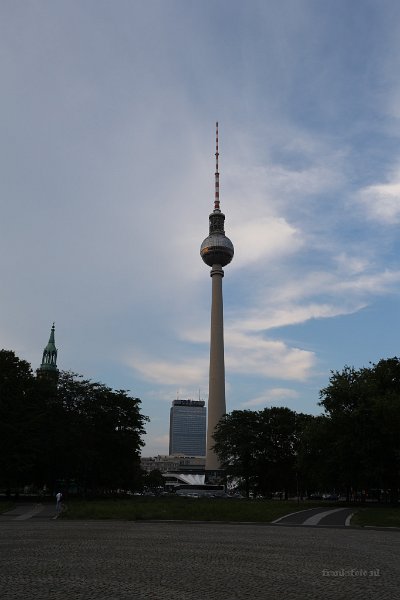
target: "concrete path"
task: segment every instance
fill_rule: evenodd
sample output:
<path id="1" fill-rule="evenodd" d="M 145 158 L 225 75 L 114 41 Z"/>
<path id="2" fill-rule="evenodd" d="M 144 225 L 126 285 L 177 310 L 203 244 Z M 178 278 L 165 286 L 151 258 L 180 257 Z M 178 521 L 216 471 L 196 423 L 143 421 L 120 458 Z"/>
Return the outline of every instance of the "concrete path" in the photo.
<path id="1" fill-rule="evenodd" d="M 323 526 L 342 527 L 349 526 L 351 517 L 355 509 L 347 508 L 339 508 L 333 509 L 325 507 L 320 507 L 291 513 L 275 520 L 272 524 L 279 525 Z M 32 504 L 20 503 L 12 510 L 6 513 L 0 514 L 0 521 L 7 520 L 12 520 L 23 521 L 32 519 L 44 519 L 42 520 L 55 519 L 58 517 L 54 504 L 44 504 L 40 503 Z"/>
<path id="2" fill-rule="evenodd" d="M 32 519 L 42 519 L 46 520 L 58 517 L 56 511 L 55 504 L 41 503 L 29 504 L 31 503 L 19 503 L 10 511 L 0 514 L 0 522 L 12 520 L 21 521 Z"/>
<path id="3" fill-rule="evenodd" d="M 335 508 L 336 509 L 320 507 L 291 513 L 273 521 L 273 524 L 280 525 L 318 526 L 325 527 L 341 527 L 350 526 L 351 516 L 355 512 L 353 508 Z"/>

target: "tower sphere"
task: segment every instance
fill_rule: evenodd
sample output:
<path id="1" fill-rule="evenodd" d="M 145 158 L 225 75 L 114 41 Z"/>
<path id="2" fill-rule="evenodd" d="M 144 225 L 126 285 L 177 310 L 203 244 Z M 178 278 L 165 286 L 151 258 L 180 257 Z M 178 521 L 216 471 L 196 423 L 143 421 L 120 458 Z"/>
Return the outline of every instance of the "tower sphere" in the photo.
<path id="1" fill-rule="evenodd" d="M 224 226 L 225 216 L 220 210 L 219 187 L 219 178 L 218 159 L 219 155 L 218 146 L 218 121 L 216 124 L 216 152 L 215 191 L 214 210 L 209 216 L 209 235 L 204 240 L 201 245 L 200 252 L 201 257 L 206 264 L 211 267 L 215 265 L 219 265 L 223 267 L 230 263 L 234 254 L 234 248 L 230 239 L 225 236 Z"/>
<path id="2" fill-rule="evenodd" d="M 218 264 L 223 267 L 230 263 L 234 254 L 234 248 L 230 239 L 221 232 L 215 232 L 206 237 L 201 245 L 200 252 L 201 257 L 206 264 L 211 267 Z"/>

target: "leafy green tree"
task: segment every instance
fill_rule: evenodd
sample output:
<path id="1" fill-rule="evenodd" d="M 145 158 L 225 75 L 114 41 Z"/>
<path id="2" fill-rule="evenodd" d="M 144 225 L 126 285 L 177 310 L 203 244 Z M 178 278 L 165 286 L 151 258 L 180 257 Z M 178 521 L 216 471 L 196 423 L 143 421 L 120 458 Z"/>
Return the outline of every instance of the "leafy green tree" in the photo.
<path id="1" fill-rule="evenodd" d="M 28 362 L 18 359 L 12 351 L 0 350 L 0 484 L 7 488 L 31 484 L 41 487 L 45 484 L 49 489 L 53 489 L 57 482 L 63 481 L 65 486 L 73 481 L 85 492 L 114 491 L 118 489 L 131 489 L 140 484 L 140 450 L 143 444 L 144 425 L 148 419 L 140 413 L 140 400 L 131 396 L 124 390 L 114 390 L 100 383 L 85 380 L 72 373 L 61 372 L 57 382 L 44 378 L 35 378 Z"/>
<path id="2" fill-rule="evenodd" d="M 280 407 L 270 407 L 258 412 L 259 427 L 258 438 L 258 448 L 256 465 L 259 491 L 263 495 L 270 495 L 275 491 L 283 491 L 286 498 L 289 490 L 293 483 L 293 479 L 295 459 L 295 444 L 296 440 L 295 433 L 296 426 L 295 413 L 288 408 Z"/>
<path id="3" fill-rule="evenodd" d="M 63 431 L 60 431 L 59 458 L 58 466 L 60 478 L 77 481 L 84 491 L 130 489 L 139 484 L 140 472 L 140 461 L 139 452 L 143 444 L 144 424 L 147 418 L 140 414 L 140 400 L 129 396 L 125 390 L 114 391 L 103 384 L 79 379 L 75 374 L 62 372 L 59 379 L 57 394 L 58 403 L 62 406 L 64 419 Z"/>
<path id="4" fill-rule="evenodd" d="M 248 410 L 241 411 L 236 410 L 231 413 L 225 415 L 220 421 L 216 428 L 214 436 L 215 443 L 214 448 L 228 476 L 243 482 L 246 497 L 249 497 L 250 491 L 253 488 L 256 477 L 257 435 L 258 423 L 258 413 Z"/>
<path id="5" fill-rule="evenodd" d="M 382 360 L 368 368 L 357 370 L 346 366 L 343 371 L 332 373 L 328 386 L 321 391 L 321 404 L 325 410 L 329 431 L 326 442 L 331 457 L 330 470 L 335 473 L 338 484 L 346 489 L 348 495 L 372 488 L 386 489 L 390 490 L 391 500 L 397 503 L 400 478 L 400 360 L 395 357 Z"/>
<path id="6" fill-rule="evenodd" d="M 344 488 L 342 484 L 343 479 L 337 464 L 337 456 L 339 440 L 332 427 L 329 418 L 323 414 L 310 419 L 303 429 L 299 443 L 299 450 L 297 460 L 299 477 L 300 495 L 308 494 L 311 492 L 332 491 Z"/>
<path id="7" fill-rule="evenodd" d="M 298 489 L 298 456 L 301 433 L 311 417 L 307 415 L 298 414 L 286 407 L 273 407 L 258 411 L 235 411 L 223 417 L 218 425 L 214 436 L 215 442 L 215 449 L 228 476 L 243 482 L 244 490 L 247 496 L 252 491 L 257 494 L 270 495 L 275 491 L 282 491 L 285 497 Z"/>
<path id="8" fill-rule="evenodd" d="M 143 475 L 143 484 L 145 489 L 148 489 L 157 494 L 162 488 L 164 490 L 165 480 L 160 470 L 155 469 Z"/>
<path id="9" fill-rule="evenodd" d="M 36 393 L 35 380 L 29 363 L 16 357 L 14 352 L 0 349 L 0 483 L 7 488 L 18 487 L 29 480 L 40 452 L 42 428 L 45 411 L 45 406 Z"/>

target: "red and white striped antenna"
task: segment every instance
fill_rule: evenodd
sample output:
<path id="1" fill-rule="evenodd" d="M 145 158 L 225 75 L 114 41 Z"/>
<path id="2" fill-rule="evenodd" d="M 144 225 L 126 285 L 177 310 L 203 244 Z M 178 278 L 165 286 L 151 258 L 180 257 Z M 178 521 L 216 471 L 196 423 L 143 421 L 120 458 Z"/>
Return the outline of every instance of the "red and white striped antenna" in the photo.
<path id="1" fill-rule="evenodd" d="M 214 210 L 220 211 L 219 188 L 219 177 L 218 160 L 219 156 L 218 145 L 218 122 L 216 122 L 216 154 L 215 152 L 216 160 L 215 185 L 215 193 Z"/>

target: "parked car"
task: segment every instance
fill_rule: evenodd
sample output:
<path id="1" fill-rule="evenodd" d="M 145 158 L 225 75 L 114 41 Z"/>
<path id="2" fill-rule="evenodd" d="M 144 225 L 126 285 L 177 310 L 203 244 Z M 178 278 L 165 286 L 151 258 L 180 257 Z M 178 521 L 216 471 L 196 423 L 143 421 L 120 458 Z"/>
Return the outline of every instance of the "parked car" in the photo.
<path id="1" fill-rule="evenodd" d="M 317 493 L 313 493 L 313 494 L 308 495 L 307 499 L 310 500 L 322 500 L 323 498 L 322 494 Z"/>
<path id="2" fill-rule="evenodd" d="M 337 494 L 333 493 L 329 493 L 327 494 L 323 494 L 323 500 L 332 501 L 337 501 L 339 500 L 339 496 Z"/>

